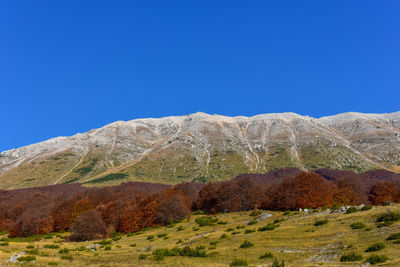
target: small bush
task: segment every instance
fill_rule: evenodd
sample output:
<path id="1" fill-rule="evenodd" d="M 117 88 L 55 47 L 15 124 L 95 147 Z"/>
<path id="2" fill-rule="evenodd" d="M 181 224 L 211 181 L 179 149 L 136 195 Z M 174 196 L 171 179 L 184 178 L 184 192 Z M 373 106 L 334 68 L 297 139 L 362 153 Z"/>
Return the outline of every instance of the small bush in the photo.
<path id="1" fill-rule="evenodd" d="M 258 231 L 270 231 L 275 229 L 280 226 L 275 224 L 271 223 L 266 224 L 268 225 L 258 228 Z"/>
<path id="2" fill-rule="evenodd" d="M 246 229 L 244 233 L 246 234 L 250 234 L 255 232 L 257 230 L 250 229 Z"/>
<path id="3" fill-rule="evenodd" d="M 394 233 L 396 234 L 392 234 L 386 239 L 389 240 L 399 240 L 400 238 L 400 233 Z"/>
<path id="4" fill-rule="evenodd" d="M 103 246 L 108 245 L 109 245 L 113 242 L 110 240 L 103 240 L 95 243 L 101 245 Z"/>
<path id="5" fill-rule="evenodd" d="M 140 259 L 138 260 L 143 260 L 147 258 L 147 255 L 145 254 L 140 254 L 138 258 Z"/>
<path id="6" fill-rule="evenodd" d="M 168 236 L 167 235 L 167 233 L 160 233 L 162 234 L 158 234 L 157 237 L 160 238 Z"/>
<path id="7" fill-rule="evenodd" d="M 149 235 L 148 237 L 147 235 L 147 240 L 152 240 L 156 237 L 153 235 Z"/>
<path id="8" fill-rule="evenodd" d="M 212 241 L 214 242 L 210 242 L 210 246 L 216 246 L 218 243 L 218 241 Z"/>
<path id="9" fill-rule="evenodd" d="M 35 247 L 33 245 L 29 245 L 25 247 L 28 249 L 33 249 Z"/>
<path id="10" fill-rule="evenodd" d="M 324 225 L 328 223 L 328 220 L 324 219 L 325 220 L 319 220 L 314 223 L 314 226 L 319 226 Z"/>
<path id="11" fill-rule="evenodd" d="M 370 256 L 365 260 L 369 263 L 372 264 L 382 263 L 388 260 L 388 257 L 383 255 L 372 255 Z"/>
<path id="12" fill-rule="evenodd" d="M 276 219 L 272 222 L 275 224 L 277 224 L 284 221 L 286 219 L 282 218 L 280 219 Z"/>
<path id="13" fill-rule="evenodd" d="M 285 264 L 283 259 L 281 263 L 275 258 L 273 263 L 272 263 L 271 267 L 285 267 Z"/>
<path id="14" fill-rule="evenodd" d="M 231 232 L 235 230 L 232 228 L 228 228 L 224 231 L 229 232 Z"/>
<path id="15" fill-rule="evenodd" d="M 266 252 L 266 253 L 260 256 L 259 259 L 273 258 L 274 257 L 272 253 L 270 252 Z"/>
<path id="16" fill-rule="evenodd" d="M 379 251 L 385 248 L 387 246 L 383 243 L 376 243 L 368 247 L 365 251 L 366 252 L 370 252 Z"/>
<path id="17" fill-rule="evenodd" d="M 378 223 L 387 222 L 396 222 L 400 220 L 400 213 L 396 212 L 388 212 L 379 216 L 377 220 Z"/>
<path id="18" fill-rule="evenodd" d="M 74 258 L 70 255 L 63 255 L 62 254 L 61 259 L 66 260 L 71 260 Z"/>
<path id="19" fill-rule="evenodd" d="M 34 256 L 29 255 L 27 256 L 22 256 L 17 258 L 17 261 L 24 262 L 31 262 L 36 260 L 36 257 Z"/>
<path id="20" fill-rule="evenodd" d="M 215 225 L 218 221 L 218 219 L 211 216 L 203 216 L 205 217 L 196 218 L 195 221 L 200 227 L 207 226 L 211 226 Z"/>
<path id="21" fill-rule="evenodd" d="M 184 228 L 183 226 L 178 226 L 177 229 L 177 231 L 181 231 L 185 229 Z"/>
<path id="22" fill-rule="evenodd" d="M 352 229 L 362 229 L 366 227 L 367 226 L 363 223 L 361 222 L 357 222 L 355 223 L 354 223 L 350 225 Z"/>
<path id="23" fill-rule="evenodd" d="M 384 201 L 382 204 L 382 206 L 391 206 L 392 204 L 392 203 L 388 201 Z"/>
<path id="24" fill-rule="evenodd" d="M 249 215 L 252 217 L 254 217 L 259 215 L 263 212 L 259 210 L 254 210 L 256 211 L 252 211 Z"/>
<path id="25" fill-rule="evenodd" d="M 45 247 L 43 248 L 55 249 L 59 249 L 59 245 L 51 244 L 47 244 L 43 246 Z"/>
<path id="26" fill-rule="evenodd" d="M 114 241 L 117 241 L 121 239 L 123 237 L 119 236 L 116 236 L 112 237 L 113 242 Z"/>
<path id="27" fill-rule="evenodd" d="M 2 242 L 1 244 L 0 242 L 0 246 L 9 246 L 9 243 L 7 242 Z"/>
<path id="28" fill-rule="evenodd" d="M 225 225 L 229 222 L 225 221 L 218 221 L 218 224 L 221 225 Z"/>
<path id="29" fill-rule="evenodd" d="M 229 235 L 223 234 L 219 237 L 222 239 L 225 239 L 229 237 L 227 236 Z"/>
<path id="30" fill-rule="evenodd" d="M 367 211 L 372 209 L 372 206 L 368 205 L 363 207 L 362 206 L 361 211 Z"/>
<path id="31" fill-rule="evenodd" d="M 193 231 L 197 231 L 201 229 L 197 227 L 193 227 L 192 229 Z"/>
<path id="32" fill-rule="evenodd" d="M 245 240 L 240 246 L 240 248 L 247 248 L 252 247 L 255 245 L 253 243 L 248 241 L 249 240 Z"/>
<path id="33" fill-rule="evenodd" d="M 58 264 L 58 262 L 48 262 L 48 265 L 53 266 L 57 266 Z"/>
<path id="34" fill-rule="evenodd" d="M 287 216 L 291 214 L 291 211 L 290 210 L 286 210 L 283 214 L 285 216 Z"/>
<path id="35" fill-rule="evenodd" d="M 40 252 L 36 249 L 32 249 L 30 250 L 26 250 L 25 253 L 29 255 L 38 255 L 39 253 Z"/>
<path id="36" fill-rule="evenodd" d="M 232 232 L 232 235 L 236 235 L 242 233 L 239 231 L 236 231 Z"/>
<path id="37" fill-rule="evenodd" d="M 242 225 L 241 227 L 240 225 L 235 228 L 237 229 L 244 229 L 246 227 Z"/>
<path id="38" fill-rule="evenodd" d="M 251 220 L 248 224 L 249 225 L 253 225 L 257 223 L 259 221 L 255 220 Z"/>
<path id="39" fill-rule="evenodd" d="M 340 259 L 341 262 L 353 262 L 362 260 L 362 255 L 354 253 L 355 252 L 350 252 L 352 253 L 342 255 Z"/>
<path id="40" fill-rule="evenodd" d="M 357 212 L 359 211 L 357 207 L 349 207 L 346 211 L 345 213 L 348 214 L 352 213 Z"/>
<path id="41" fill-rule="evenodd" d="M 110 251 L 112 249 L 111 246 L 107 246 L 103 249 L 106 251 Z"/>
<path id="42" fill-rule="evenodd" d="M 248 266 L 248 264 L 246 260 L 244 259 L 236 259 L 236 257 L 234 261 L 230 263 L 230 266 Z"/>
<path id="43" fill-rule="evenodd" d="M 57 252 L 60 254 L 67 254 L 71 251 L 67 248 L 62 248 L 64 249 L 61 249 Z"/>

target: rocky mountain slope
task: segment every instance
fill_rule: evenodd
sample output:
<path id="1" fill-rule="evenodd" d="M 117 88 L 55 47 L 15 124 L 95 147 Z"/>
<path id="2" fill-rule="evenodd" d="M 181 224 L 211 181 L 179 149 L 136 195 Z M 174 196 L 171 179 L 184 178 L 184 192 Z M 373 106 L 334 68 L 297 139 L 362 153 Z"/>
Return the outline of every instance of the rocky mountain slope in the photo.
<path id="1" fill-rule="evenodd" d="M 253 172 L 262 173 L 273 169 L 285 167 L 295 167 L 305 170 L 323 168 L 342 169 L 360 172 L 372 169 L 382 168 L 400 172 L 400 112 L 386 114 L 346 113 L 317 119 L 292 113 L 266 114 L 249 117 L 230 117 L 197 113 L 186 116 L 168 117 L 156 119 L 138 119 L 126 122 L 119 121 L 85 133 L 80 133 L 70 137 L 59 137 L 24 147 L 10 150 L 0 153 L 0 189 L 6 189 L 39 186 L 52 184 L 81 182 L 91 185 L 116 184 L 125 181 L 151 181 L 169 183 L 188 181 L 206 181 L 230 179 L 241 173 Z"/>

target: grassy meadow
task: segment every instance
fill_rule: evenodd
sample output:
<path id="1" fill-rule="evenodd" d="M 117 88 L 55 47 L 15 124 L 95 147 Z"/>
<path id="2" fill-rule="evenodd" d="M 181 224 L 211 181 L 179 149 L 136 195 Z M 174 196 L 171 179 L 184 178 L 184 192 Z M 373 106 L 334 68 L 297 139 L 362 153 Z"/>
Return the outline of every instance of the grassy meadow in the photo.
<path id="1" fill-rule="evenodd" d="M 381 206 L 363 211 L 356 211 L 348 214 L 341 212 L 337 213 L 321 210 L 310 211 L 307 215 L 303 212 L 272 212 L 268 211 L 231 213 L 208 216 L 201 214 L 193 214 L 186 220 L 166 226 L 146 229 L 138 233 L 113 235 L 110 239 L 85 242 L 68 242 L 64 239 L 70 233 L 57 233 L 26 238 L 7 238 L 7 233 L 0 233 L 0 264 L 34 266 L 186 266 L 228 266 L 234 263 L 251 266 L 271 266 L 276 258 L 280 265 L 284 261 L 285 266 L 360 266 L 368 261 L 376 263 L 380 266 L 400 266 L 400 218 L 378 222 L 381 215 L 389 212 L 400 212 L 400 204 L 391 206 Z M 11 256 L 22 252 L 26 253 L 17 263 L 6 263 Z M 267 212 L 273 216 L 268 217 Z"/>

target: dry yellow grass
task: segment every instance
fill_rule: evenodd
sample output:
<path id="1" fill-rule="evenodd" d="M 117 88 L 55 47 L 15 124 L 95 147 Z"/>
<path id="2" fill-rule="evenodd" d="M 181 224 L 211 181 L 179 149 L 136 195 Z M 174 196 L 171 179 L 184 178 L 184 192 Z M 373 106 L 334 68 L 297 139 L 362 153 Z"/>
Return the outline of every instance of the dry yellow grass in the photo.
<path id="1" fill-rule="evenodd" d="M 246 224 L 254 217 L 249 216 L 249 212 L 243 212 L 217 215 L 218 220 L 228 223 L 209 226 L 199 227 L 195 219 L 205 215 L 193 215 L 187 220 L 168 227 L 152 228 L 134 236 L 120 235 L 121 239 L 111 242 L 111 251 L 99 246 L 96 251 L 71 251 L 67 254 L 72 256 L 71 260 L 60 259 L 63 254 L 58 253 L 59 249 L 44 248 L 45 244 L 55 244 L 71 250 L 92 245 L 96 242 L 66 242 L 62 239 L 69 233 L 56 234 L 47 239 L 41 238 L 37 241 L 27 240 L 10 240 L 0 241 L 0 263 L 5 263 L 10 256 L 26 250 L 28 245 L 34 246 L 39 252 L 34 266 L 48 266 L 51 262 L 60 266 L 197 266 L 228 266 L 235 258 L 246 259 L 250 266 L 269 266 L 274 259 L 258 259 L 266 252 L 270 252 L 280 261 L 284 259 L 286 266 L 360 266 L 371 253 L 363 252 L 367 247 L 376 242 L 382 242 L 386 243 L 386 248 L 375 253 L 390 258 L 383 266 L 400 266 L 400 244 L 385 240 L 390 234 L 400 232 L 400 222 L 389 226 L 378 228 L 376 224 L 377 217 L 388 210 L 400 212 L 400 205 L 395 205 L 391 207 L 375 207 L 371 210 L 348 214 L 338 213 L 329 213 L 322 211 L 309 214 L 300 213 L 284 216 L 282 212 L 272 212 L 272 217 L 259 220 L 255 225 Z M 209 256 L 202 258 L 197 257 L 169 256 L 160 261 L 154 260 L 153 251 L 162 248 L 185 247 L 204 246 Z M 340 263 L 340 255 L 350 252 L 355 252 L 363 255 L 363 260 L 355 263 Z M 274 221 L 274 219 L 284 219 L 275 230 L 261 232 L 256 229 Z M 355 230 L 349 226 L 355 222 L 363 222 L 367 228 Z M 251 247 L 246 249 L 239 248 L 245 239 L 255 244 Z M 328 223 L 320 226 L 313 226 L 316 220 L 328 219 Z M 139 260 L 140 253 L 148 255 L 147 259 Z M 156 236 L 160 234 L 167 234 L 166 238 Z M 257 230 L 246 234 L 244 230 Z M 223 234 L 228 235 L 226 239 L 220 238 Z M 8 242 L 8 246 L 1 246 L 3 242 Z M 154 235 L 153 242 L 147 238 Z M 218 242 L 215 246 L 210 242 Z M 226 230 L 233 227 L 233 231 Z M 4 234 L 0 238 L 6 238 Z"/>

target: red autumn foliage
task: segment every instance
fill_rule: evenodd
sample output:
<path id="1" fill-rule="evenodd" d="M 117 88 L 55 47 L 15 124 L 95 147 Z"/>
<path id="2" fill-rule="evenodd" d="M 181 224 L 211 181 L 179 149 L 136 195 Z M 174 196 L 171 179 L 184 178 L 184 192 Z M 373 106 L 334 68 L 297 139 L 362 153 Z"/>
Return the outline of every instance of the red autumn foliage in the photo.
<path id="1" fill-rule="evenodd" d="M 269 193 L 271 197 L 271 202 L 264 206 L 274 209 L 283 209 L 281 210 L 304 208 L 316 208 L 324 206 L 331 206 L 334 202 L 334 195 L 336 191 L 336 187 L 335 184 L 331 184 L 321 176 L 315 173 L 301 173 L 293 178 L 285 179 Z"/>
<path id="2" fill-rule="evenodd" d="M 99 239 L 107 237 L 107 226 L 101 218 L 100 213 L 93 209 L 85 212 L 79 215 L 77 219 L 73 224 L 71 228 L 72 232 L 71 237 L 70 235 L 70 240 L 75 241 L 81 241 Z"/>
<path id="3" fill-rule="evenodd" d="M 72 230 L 71 240 L 80 241 L 106 237 L 114 231 L 127 233 L 158 225 L 164 225 L 171 221 L 181 220 L 189 215 L 191 211 L 201 209 L 209 213 L 243 211 L 261 208 L 279 210 L 306 208 L 315 208 L 337 204 L 347 205 L 368 204 L 369 200 L 372 204 L 380 204 L 385 201 L 397 202 L 399 198 L 397 186 L 400 185 L 400 175 L 382 170 L 372 171 L 360 174 L 344 171 L 323 169 L 307 173 L 294 168 L 286 168 L 263 174 L 243 174 L 232 180 L 205 184 L 197 183 L 184 183 L 174 186 L 150 183 L 124 183 L 117 186 L 98 188 L 87 188 L 77 184 L 61 185 L 5 191 L 0 191 L 0 231 L 7 230 L 10 237 L 35 235 L 58 231 Z"/>
<path id="4" fill-rule="evenodd" d="M 397 202 L 399 199 L 398 191 L 396 185 L 392 182 L 377 182 L 372 185 L 370 193 L 370 199 L 373 205 L 379 205 L 385 202 Z"/>

